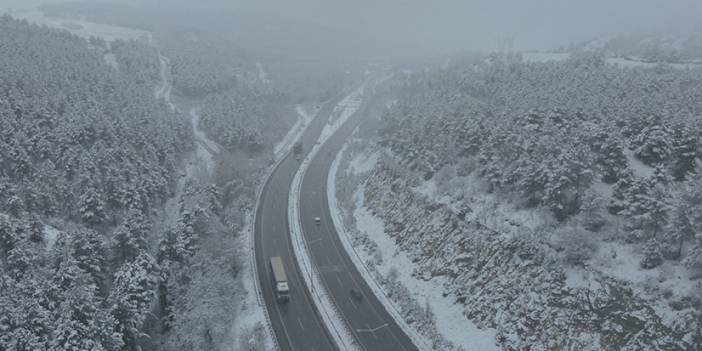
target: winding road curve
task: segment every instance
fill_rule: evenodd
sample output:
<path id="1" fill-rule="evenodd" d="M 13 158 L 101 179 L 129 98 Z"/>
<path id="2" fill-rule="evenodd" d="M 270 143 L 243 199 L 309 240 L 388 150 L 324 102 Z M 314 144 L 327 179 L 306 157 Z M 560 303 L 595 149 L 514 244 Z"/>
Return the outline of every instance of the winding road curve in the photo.
<path id="1" fill-rule="evenodd" d="M 410 339 L 395 322 L 373 294 L 344 249 L 332 222 L 325 188 L 328 172 L 336 154 L 360 122 L 368 104 L 365 100 L 360 109 L 331 138 L 326 141 L 309 165 L 302 182 L 300 201 L 301 224 L 313 261 L 321 275 L 324 286 L 361 350 L 390 350 L 413 351 L 417 349 Z M 255 248 L 257 273 L 263 295 L 278 344 L 282 350 L 312 351 L 337 349 L 304 282 L 302 274 L 311 274 L 301 271 L 294 256 L 289 232 L 288 213 L 288 202 L 292 180 L 301 164 L 289 153 L 278 165 L 267 180 L 262 192 L 255 219 Z M 286 267 L 291 288 L 291 301 L 286 304 L 276 304 L 268 261 L 270 256 L 281 256 Z M 303 155 L 307 154 L 318 140 L 340 98 L 323 107 L 302 137 L 304 147 Z M 360 292 L 362 299 L 352 296 L 351 290 Z M 321 217 L 321 225 L 314 224 L 314 217 Z"/>

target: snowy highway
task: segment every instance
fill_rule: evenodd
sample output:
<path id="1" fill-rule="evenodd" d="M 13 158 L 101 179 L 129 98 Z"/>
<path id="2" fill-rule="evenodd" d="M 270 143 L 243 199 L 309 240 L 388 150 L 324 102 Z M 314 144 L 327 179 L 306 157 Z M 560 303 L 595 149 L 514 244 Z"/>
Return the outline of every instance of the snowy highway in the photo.
<path id="1" fill-rule="evenodd" d="M 259 201 L 255 219 L 255 255 L 258 278 L 277 343 L 282 350 L 331 350 L 337 348 L 320 318 L 317 310 L 306 289 L 292 249 L 288 226 L 288 208 L 287 203 L 291 182 L 300 164 L 292 155 L 288 154 L 279 164 L 267 180 Z M 280 256 L 287 271 L 291 293 L 291 301 L 286 304 L 277 304 L 268 262 L 271 256 Z M 304 146 L 304 153 L 309 152 L 310 146 L 315 144 L 333 107 L 333 103 L 329 103 L 319 112 L 314 122 L 310 125 L 301 138 Z"/>
<path id="2" fill-rule="evenodd" d="M 360 123 L 366 101 L 353 109 L 360 114 L 352 117 L 321 145 L 311 159 L 303 178 L 299 195 L 302 232 L 314 267 L 323 285 L 315 288 L 325 290 L 352 339 L 354 346 L 363 350 L 417 350 L 411 340 L 395 322 L 374 295 L 346 253 L 334 228 L 328 205 L 326 191 L 326 180 L 332 161 L 346 139 Z M 265 184 L 258 207 L 255 222 L 255 247 L 258 278 L 273 329 L 281 350 L 328 350 L 341 348 L 334 341 L 339 330 L 330 330 L 318 308 L 318 304 L 308 290 L 304 279 L 313 273 L 299 267 L 293 250 L 288 219 L 291 183 L 301 163 L 289 154 L 279 164 Z M 324 106 L 302 137 L 304 147 L 303 154 L 309 153 L 318 140 L 325 136 L 325 128 L 335 109 L 349 101 L 345 99 L 333 101 Z M 292 300 L 286 304 L 279 304 L 275 301 L 268 260 L 272 256 L 281 256 L 288 272 Z M 314 223 L 314 217 L 321 217 L 321 224 Z"/>

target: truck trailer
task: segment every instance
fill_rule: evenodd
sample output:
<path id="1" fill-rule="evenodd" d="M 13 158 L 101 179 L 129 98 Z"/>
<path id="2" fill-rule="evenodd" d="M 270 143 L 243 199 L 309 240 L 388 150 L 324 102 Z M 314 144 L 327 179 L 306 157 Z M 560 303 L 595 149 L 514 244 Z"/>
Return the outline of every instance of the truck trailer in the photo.
<path id="1" fill-rule="evenodd" d="M 270 262 L 274 283 L 274 289 L 276 294 L 276 298 L 278 302 L 285 302 L 289 300 L 290 294 L 288 282 L 286 274 L 282 260 L 280 256 L 270 257 Z"/>

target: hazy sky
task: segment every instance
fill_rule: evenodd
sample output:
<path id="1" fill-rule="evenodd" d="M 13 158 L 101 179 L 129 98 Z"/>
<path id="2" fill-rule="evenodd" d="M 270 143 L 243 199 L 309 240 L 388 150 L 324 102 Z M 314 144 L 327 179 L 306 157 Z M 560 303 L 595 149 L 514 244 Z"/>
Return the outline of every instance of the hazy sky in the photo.
<path id="1" fill-rule="evenodd" d="M 463 0 L 264 0 L 238 0 L 238 6 L 249 11 L 266 12 L 308 21 L 356 34 L 361 38 L 384 45 L 434 50 L 493 49 L 497 46 L 497 38 L 505 36 L 513 36 L 516 49 L 546 49 L 608 33 L 636 31 L 646 31 L 654 29 L 686 29 L 702 24 L 702 0 Z M 229 4 L 236 1 L 223 1 Z"/>
<path id="2" fill-rule="evenodd" d="M 236 36 L 259 40 L 261 45 L 282 46 L 296 46 L 314 55 L 334 57 L 347 56 L 374 58 L 420 56 L 474 50 L 494 50 L 498 48 L 498 38 L 511 36 L 514 49 L 529 49 L 546 50 L 608 34 L 657 30 L 688 30 L 702 25 L 702 0 L 433 0 L 141 0 L 142 2 L 161 7 L 182 5 L 215 7 L 218 14 L 232 13 L 231 24 Z M 42 0 L 0 0 L 0 4 L 24 2 L 38 2 Z M 140 0 L 113 1 L 121 3 L 134 3 Z"/>

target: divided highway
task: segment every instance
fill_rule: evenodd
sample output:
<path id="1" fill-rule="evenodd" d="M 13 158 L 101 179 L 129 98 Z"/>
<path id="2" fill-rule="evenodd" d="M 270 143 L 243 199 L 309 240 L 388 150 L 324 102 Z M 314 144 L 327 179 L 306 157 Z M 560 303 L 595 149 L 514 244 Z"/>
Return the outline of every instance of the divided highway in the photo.
<path id="1" fill-rule="evenodd" d="M 311 254 L 325 288 L 357 342 L 361 350 L 418 350 L 375 297 L 344 249 L 331 219 L 325 188 L 330 167 L 335 155 L 361 121 L 370 96 L 365 96 L 363 106 L 321 148 L 311 162 L 303 179 L 300 200 L 301 223 Z M 337 349 L 314 304 L 304 282 L 302 275 L 310 272 L 301 272 L 292 250 L 287 214 L 289 194 L 292 180 L 301 164 L 289 153 L 273 172 L 265 184 L 255 218 L 255 250 L 258 278 L 278 344 L 282 350 L 333 350 Z M 288 303 L 278 304 L 275 299 L 273 284 L 268 261 L 271 256 L 281 256 L 287 271 L 292 296 Z M 308 153 L 319 137 L 338 100 L 324 106 L 303 136 L 304 154 Z M 315 224 L 314 217 L 321 217 L 321 224 Z"/>
<path id="2" fill-rule="evenodd" d="M 281 350 L 305 350 L 314 351 L 335 350 L 336 346 L 328 332 L 305 285 L 302 274 L 294 256 L 289 232 L 288 217 L 288 199 L 292 181 L 301 163 L 291 154 L 287 154 L 274 170 L 266 181 L 258 203 L 254 225 L 254 240 L 257 275 L 272 327 Z M 286 269 L 290 291 L 290 301 L 282 304 L 276 302 L 273 279 L 270 269 L 269 259 L 274 256 L 280 256 Z M 325 105 L 308 127 L 301 139 L 303 146 L 303 155 L 308 153 L 316 142 L 337 101 Z"/>

